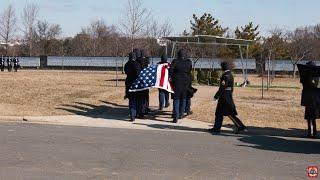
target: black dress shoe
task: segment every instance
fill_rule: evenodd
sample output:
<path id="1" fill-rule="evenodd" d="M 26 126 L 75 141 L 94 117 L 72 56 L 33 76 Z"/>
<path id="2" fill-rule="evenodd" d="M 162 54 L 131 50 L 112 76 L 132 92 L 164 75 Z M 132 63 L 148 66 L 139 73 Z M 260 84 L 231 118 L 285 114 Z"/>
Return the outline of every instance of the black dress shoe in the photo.
<path id="1" fill-rule="evenodd" d="M 174 118 L 172 122 L 174 123 L 178 123 L 178 119 Z"/>
<path id="2" fill-rule="evenodd" d="M 215 129 L 210 132 L 213 134 L 220 134 L 220 131 L 219 130 L 215 130 Z"/>

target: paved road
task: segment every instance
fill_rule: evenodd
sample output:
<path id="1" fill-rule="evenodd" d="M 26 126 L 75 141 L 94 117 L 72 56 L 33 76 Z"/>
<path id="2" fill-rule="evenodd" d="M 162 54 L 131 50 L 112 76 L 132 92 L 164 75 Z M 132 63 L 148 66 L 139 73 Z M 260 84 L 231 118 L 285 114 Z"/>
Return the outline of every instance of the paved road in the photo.
<path id="1" fill-rule="evenodd" d="M 212 179 L 306 179 L 306 169 L 308 165 L 320 165 L 320 141 L 300 139 L 247 135 L 234 136 L 229 134 L 216 136 L 206 133 L 178 132 L 143 130 L 64 126 L 44 125 L 24 123 L 0 123 L 0 179 L 78 179 Z"/>

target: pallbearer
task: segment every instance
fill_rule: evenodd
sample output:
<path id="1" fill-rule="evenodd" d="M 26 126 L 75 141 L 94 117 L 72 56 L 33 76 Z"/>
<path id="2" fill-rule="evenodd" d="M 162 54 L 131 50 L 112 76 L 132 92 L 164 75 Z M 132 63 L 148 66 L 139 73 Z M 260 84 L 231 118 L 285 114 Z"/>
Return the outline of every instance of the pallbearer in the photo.
<path id="1" fill-rule="evenodd" d="M 191 60 L 187 58 L 187 53 L 185 49 L 180 49 L 178 52 L 178 58 L 173 60 L 170 67 L 170 72 L 172 80 L 172 85 L 174 90 L 174 94 L 172 96 L 174 100 L 173 105 L 173 119 L 173 123 L 177 123 L 180 118 L 181 120 L 184 116 L 185 108 L 186 107 L 187 91 L 191 82 L 191 76 L 192 64 Z"/>
<path id="2" fill-rule="evenodd" d="M 158 89 L 159 93 L 159 110 L 163 110 L 164 107 L 167 107 L 165 108 L 169 107 L 170 103 L 169 102 L 169 92 L 165 90 L 161 89 Z M 161 56 L 161 61 L 157 64 L 163 64 L 168 63 L 167 61 L 167 57 L 165 54 Z"/>
<path id="3" fill-rule="evenodd" d="M 246 127 L 237 116 L 237 113 L 235 105 L 233 99 L 233 91 L 234 79 L 229 67 L 230 67 L 227 62 L 221 62 L 221 67 L 224 72 L 221 78 L 220 79 L 220 86 L 218 92 L 214 95 L 214 100 L 218 100 L 218 103 L 216 108 L 214 129 L 210 129 L 211 132 L 216 133 L 220 133 L 223 121 L 223 116 L 227 116 L 232 120 L 236 127 L 235 129 L 235 133 L 237 133 L 240 131 L 245 131 Z"/>
<path id="4" fill-rule="evenodd" d="M 140 119 L 144 119 L 145 111 L 146 113 L 145 106 L 145 92 L 143 91 L 138 91 L 140 92 L 136 92 L 137 106 L 137 117 Z M 139 75 L 141 71 L 145 68 L 145 64 L 142 58 L 141 54 L 141 50 L 139 49 L 133 49 L 133 52 L 136 56 L 136 65 L 139 66 L 139 70 L 138 75 Z"/>
<path id="5" fill-rule="evenodd" d="M 143 105 L 144 113 L 147 114 L 150 112 L 149 103 L 149 91 L 148 89 L 144 91 L 143 92 Z M 144 68 L 145 68 L 149 67 L 150 63 L 150 59 L 151 58 L 147 57 L 145 50 L 142 49 L 140 52 L 141 52 L 141 59 L 142 59 L 141 63 L 142 63 Z"/>
<path id="6" fill-rule="evenodd" d="M 127 76 L 125 81 L 126 89 L 125 94 L 125 98 L 128 98 L 129 100 L 129 107 L 130 119 L 131 121 L 135 121 L 136 115 L 137 117 L 138 103 L 138 97 L 136 92 L 129 92 L 129 89 L 133 83 L 137 78 L 141 70 L 139 65 L 136 61 L 136 57 L 135 53 L 131 52 L 129 55 L 129 60 L 125 65 L 124 69 Z"/>

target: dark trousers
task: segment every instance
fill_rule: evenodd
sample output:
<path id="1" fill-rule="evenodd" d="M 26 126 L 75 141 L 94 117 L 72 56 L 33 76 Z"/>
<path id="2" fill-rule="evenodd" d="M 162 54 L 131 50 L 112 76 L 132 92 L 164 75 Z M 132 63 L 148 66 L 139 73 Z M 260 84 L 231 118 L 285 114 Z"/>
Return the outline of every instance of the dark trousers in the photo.
<path id="1" fill-rule="evenodd" d="M 231 115 L 229 116 L 228 116 L 233 122 L 238 129 L 245 129 L 246 127 L 236 115 Z M 221 115 L 216 115 L 215 119 L 214 130 L 216 131 L 220 131 L 222 126 L 223 121 L 223 117 L 225 116 Z"/>
<path id="2" fill-rule="evenodd" d="M 186 99 L 175 99 L 173 103 L 174 109 L 173 107 L 174 111 L 174 119 L 182 119 L 182 118 L 184 114 L 186 103 Z"/>
<path id="3" fill-rule="evenodd" d="M 187 98 L 186 100 L 185 113 L 189 114 L 191 110 L 191 98 Z"/>
<path id="4" fill-rule="evenodd" d="M 139 95 L 138 97 L 137 95 L 136 101 L 137 113 L 138 117 L 144 117 L 145 111 L 145 98 L 143 96 Z"/>
<path id="5" fill-rule="evenodd" d="M 134 120 L 136 118 L 137 114 L 137 100 L 134 98 L 130 98 L 129 101 L 129 111 L 131 120 Z"/>
<path id="6" fill-rule="evenodd" d="M 316 119 L 309 119 L 307 120 L 308 122 L 308 136 L 311 136 L 311 129 L 313 129 L 313 136 L 316 136 L 317 132 L 316 123 Z"/>
<path id="7" fill-rule="evenodd" d="M 164 107 L 168 107 L 169 105 L 169 92 L 166 91 L 162 89 L 159 89 L 159 109 L 163 109 Z"/>

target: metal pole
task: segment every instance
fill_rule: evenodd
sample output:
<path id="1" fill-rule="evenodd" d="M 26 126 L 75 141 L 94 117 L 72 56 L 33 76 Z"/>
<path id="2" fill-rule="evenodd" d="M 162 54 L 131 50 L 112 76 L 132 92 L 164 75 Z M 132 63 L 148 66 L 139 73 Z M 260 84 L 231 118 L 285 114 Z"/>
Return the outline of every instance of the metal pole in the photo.
<path id="1" fill-rule="evenodd" d="M 271 54 L 271 50 L 269 50 L 268 63 L 268 69 L 267 84 L 267 90 L 269 90 L 270 86 L 270 68 Z"/>
<path id="2" fill-rule="evenodd" d="M 172 46 L 171 58 L 174 58 L 175 51 L 176 43 L 174 42 Z"/>
<path id="3" fill-rule="evenodd" d="M 168 47 L 166 43 L 165 49 L 165 53 L 167 56 L 168 52 Z"/>
<path id="4" fill-rule="evenodd" d="M 248 69 L 247 65 L 249 56 L 249 47 L 247 44 L 246 49 L 246 82 L 248 82 Z"/>
<path id="5" fill-rule="evenodd" d="M 243 61 L 243 55 L 241 45 L 239 45 L 239 48 L 241 60 L 242 67 L 243 77 L 244 80 L 243 87 L 245 87 L 247 82 L 246 81 L 245 73 Z"/>
<path id="6" fill-rule="evenodd" d="M 265 66 L 262 64 L 266 63 L 262 60 L 262 53 L 260 58 L 261 62 L 261 65 L 260 63 L 261 67 L 261 71 L 262 85 L 261 89 L 262 87 L 262 99 L 264 99 L 264 70 L 263 66 Z"/>
<path id="7" fill-rule="evenodd" d="M 118 57 L 116 57 L 116 87 L 118 87 Z"/>

